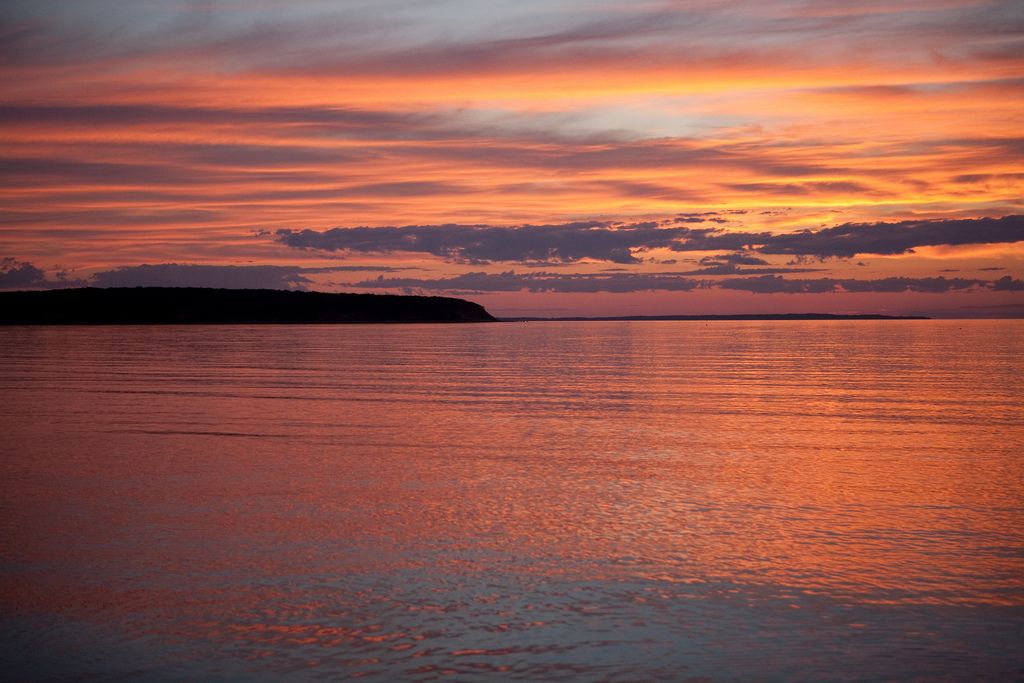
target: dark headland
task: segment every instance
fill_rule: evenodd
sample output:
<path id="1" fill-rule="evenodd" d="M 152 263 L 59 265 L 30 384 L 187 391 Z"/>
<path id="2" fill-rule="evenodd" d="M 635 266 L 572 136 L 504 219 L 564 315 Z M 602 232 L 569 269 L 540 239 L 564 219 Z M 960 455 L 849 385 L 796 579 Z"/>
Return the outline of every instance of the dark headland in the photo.
<path id="1" fill-rule="evenodd" d="M 132 288 L 81 288 L 41 291 L 0 292 L 0 324 L 227 324 L 252 323 L 460 323 L 497 321 L 481 305 L 456 298 L 394 295 L 333 293 L 275 290 L 154 287 Z"/>

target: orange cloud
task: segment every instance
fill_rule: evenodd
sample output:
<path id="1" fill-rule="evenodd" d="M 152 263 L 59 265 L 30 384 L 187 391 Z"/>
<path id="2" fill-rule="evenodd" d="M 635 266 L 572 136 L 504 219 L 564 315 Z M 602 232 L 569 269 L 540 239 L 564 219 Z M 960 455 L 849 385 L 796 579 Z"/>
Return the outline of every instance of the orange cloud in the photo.
<path id="1" fill-rule="evenodd" d="M 296 255 L 252 236 L 258 230 L 450 223 L 514 224 L 584 220 L 638 221 L 709 209 L 736 210 L 725 227 L 737 231 L 788 231 L 849 223 L 1011 215 L 1024 211 L 1020 111 L 1024 94 L 1015 20 L 1002 5 L 981 0 L 902 3 L 797 3 L 779 0 L 742 11 L 723 3 L 638 3 L 579 14 L 570 1 L 536 17 L 526 9 L 493 31 L 411 7 L 407 23 L 385 21 L 373 11 L 343 15 L 298 3 L 271 25 L 249 21 L 246 13 L 205 17 L 167 5 L 154 11 L 178 31 L 155 31 L 156 19 L 128 7 L 108 18 L 86 1 L 65 18 L 12 13 L 0 76 L 0 256 L 95 270 L 144 262 L 289 263 Z M 969 267 L 992 257 L 953 251 L 942 257 Z M 868 267 L 875 279 L 899 275 L 890 261 Z M 455 276 L 453 264 L 433 262 L 439 273 Z M 116 39 L 100 30 L 105 21 L 120 28 Z M 1020 250 L 1008 245 L 997 253 L 1013 260 Z M 323 260 L 306 254 L 305 266 Z"/>

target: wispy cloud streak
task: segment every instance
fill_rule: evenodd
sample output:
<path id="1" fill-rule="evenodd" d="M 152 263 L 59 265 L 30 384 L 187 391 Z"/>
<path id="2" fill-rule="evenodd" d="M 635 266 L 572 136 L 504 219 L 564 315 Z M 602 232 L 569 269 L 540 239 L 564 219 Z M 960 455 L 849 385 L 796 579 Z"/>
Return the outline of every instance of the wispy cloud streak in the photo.
<path id="1" fill-rule="evenodd" d="M 641 271 L 678 258 L 691 279 L 790 274 L 808 258 L 838 281 L 848 276 L 841 259 L 861 258 L 858 275 L 873 281 L 1002 266 L 1011 277 L 1005 297 L 1024 268 L 1019 216 L 1024 213 L 1024 134 L 1019 113 L 1024 107 L 1024 9 L 1012 0 L 910 0 L 906 2 L 658 0 L 632 3 L 567 0 L 516 3 L 298 0 L 252 2 L 171 0 L 155 3 L 38 0 L 0 4 L 0 252 L 37 264 L 59 263 L 92 274 L 145 264 L 179 264 L 165 277 L 195 282 L 190 265 L 222 266 L 255 263 L 316 267 L 341 256 L 357 267 L 383 253 L 395 266 L 412 265 L 457 278 L 460 264 L 519 264 L 583 276 L 589 262 L 615 263 Z M 286 286 L 339 286 L 324 274 L 268 271 L 256 280 Z M 12 282 L 49 282 L 19 265 L 3 271 Z M 253 232 L 290 228 L 256 240 Z M 981 287 L 949 291 L 998 293 Z"/>

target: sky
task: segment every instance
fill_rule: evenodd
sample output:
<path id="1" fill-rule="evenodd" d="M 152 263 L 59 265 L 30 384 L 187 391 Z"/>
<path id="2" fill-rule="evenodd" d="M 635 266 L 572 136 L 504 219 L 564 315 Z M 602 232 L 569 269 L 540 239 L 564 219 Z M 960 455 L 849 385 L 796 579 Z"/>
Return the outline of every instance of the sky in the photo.
<path id="1" fill-rule="evenodd" d="M 1024 4 L 1013 0 L 633 0 L 341 0 L 78 0 L 71 2 L 6 0 L 0 7 L 0 289 L 146 285 L 256 287 L 460 296 L 481 303 L 498 316 L 535 316 L 805 312 L 919 314 L 953 317 L 1024 316 Z"/>

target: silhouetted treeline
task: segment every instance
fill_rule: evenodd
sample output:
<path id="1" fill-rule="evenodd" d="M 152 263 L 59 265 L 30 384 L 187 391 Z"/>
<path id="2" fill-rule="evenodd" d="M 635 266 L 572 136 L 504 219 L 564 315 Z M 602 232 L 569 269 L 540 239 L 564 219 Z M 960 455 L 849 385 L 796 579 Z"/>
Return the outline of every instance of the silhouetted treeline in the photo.
<path id="1" fill-rule="evenodd" d="M 133 288 L 82 288 L 41 291 L 0 292 L 0 324 L 201 324 L 224 323 L 337 323 L 487 322 L 496 320 L 479 304 L 455 298 L 439 297 L 307 292 L 278 290 L 151 287 Z"/>

